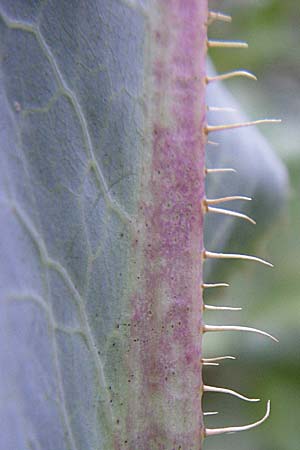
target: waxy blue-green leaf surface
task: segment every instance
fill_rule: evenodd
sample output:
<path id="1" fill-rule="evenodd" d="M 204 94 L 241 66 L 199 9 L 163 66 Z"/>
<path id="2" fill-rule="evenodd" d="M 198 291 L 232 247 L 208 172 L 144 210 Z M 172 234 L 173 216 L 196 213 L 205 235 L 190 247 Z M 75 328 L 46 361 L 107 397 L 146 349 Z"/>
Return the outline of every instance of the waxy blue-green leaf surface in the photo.
<path id="1" fill-rule="evenodd" d="M 126 314 L 130 244 L 132 236 L 131 220 L 136 212 L 137 191 L 144 134 L 143 76 L 146 69 L 143 64 L 146 9 L 142 14 L 141 2 L 107 0 L 64 1 L 0 0 L 1 77 L 0 82 L 0 137 L 1 153 L 0 176 L 0 294 L 0 400 L 0 448 L 4 450 L 112 450 L 112 431 L 122 406 L 122 367 L 120 363 L 125 344 L 123 340 Z M 240 175 L 215 175 L 208 192 L 220 195 L 232 193 L 256 195 L 255 210 L 263 229 L 282 189 L 281 167 L 257 132 L 247 131 L 246 135 L 236 131 L 232 141 L 226 140 L 210 162 L 215 165 L 222 165 L 233 159 L 232 166 L 239 169 Z M 224 225 L 219 222 L 206 233 L 207 248 L 223 247 L 240 232 L 240 223 L 225 220 Z M 218 104 L 228 99 L 222 88 L 213 88 L 218 96 Z"/>

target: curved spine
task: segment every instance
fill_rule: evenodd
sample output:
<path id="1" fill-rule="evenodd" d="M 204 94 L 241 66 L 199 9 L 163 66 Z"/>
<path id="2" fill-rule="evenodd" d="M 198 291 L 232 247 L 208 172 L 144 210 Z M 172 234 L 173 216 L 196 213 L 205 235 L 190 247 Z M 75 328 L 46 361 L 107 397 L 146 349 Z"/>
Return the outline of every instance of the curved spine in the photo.
<path id="1" fill-rule="evenodd" d="M 274 267 L 273 264 L 269 263 L 269 262 L 257 257 L 249 255 L 237 254 L 233 254 L 210 252 L 205 250 L 203 255 L 204 259 L 239 259 L 252 261 L 261 263 L 270 267 Z"/>
<path id="2" fill-rule="evenodd" d="M 209 83 L 216 81 L 220 81 L 230 79 L 236 77 L 243 77 L 257 81 L 257 77 L 255 75 L 248 71 L 244 70 L 236 70 L 234 71 L 233 71 L 221 74 L 211 77 L 206 77 L 206 82 Z"/>
<path id="3" fill-rule="evenodd" d="M 250 332 L 262 335 L 268 337 L 276 342 L 279 342 L 277 338 L 266 332 L 255 328 L 243 326 L 227 325 L 223 326 L 213 325 L 204 325 L 203 328 L 203 332 L 211 332 L 232 331 L 241 331 Z"/>
<path id="4" fill-rule="evenodd" d="M 256 402 L 260 401 L 260 399 L 254 398 L 250 398 L 243 395 L 231 389 L 218 387 L 210 386 L 208 385 L 204 385 L 203 387 L 203 391 L 206 392 L 222 393 L 231 395 L 243 400 L 250 402 Z"/>
<path id="5" fill-rule="evenodd" d="M 214 429 L 206 428 L 205 431 L 204 436 L 206 437 L 211 436 L 229 433 L 233 433 L 243 431 L 249 430 L 256 427 L 260 425 L 264 422 L 266 421 L 270 414 L 270 400 L 268 400 L 267 405 L 267 409 L 265 414 L 262 419 L 250 424 L 242 426 L 238 426 L 219 428 L 212 428 Z"/>
<path id="6" fill-rule="evenodd" d="M 208 206 L 206 210 L 208 212 L 221 214 L 235 217 L 243 219 L 255 225 L 256 225 L 256 223 L 252 218 L 245 214 L 230 210 L 220 208 L 216 208 Z"/>

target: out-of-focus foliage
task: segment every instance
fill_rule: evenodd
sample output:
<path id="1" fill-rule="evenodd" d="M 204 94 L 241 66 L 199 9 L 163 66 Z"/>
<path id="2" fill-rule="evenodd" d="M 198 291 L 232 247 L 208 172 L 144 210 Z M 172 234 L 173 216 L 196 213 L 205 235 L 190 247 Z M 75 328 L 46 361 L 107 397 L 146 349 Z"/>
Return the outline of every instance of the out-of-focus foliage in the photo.
<path id="1" fill-rule="evenodd" d="M 207 298 L 207 302 L 243 306 L 242 313 L 228 313 L 228 319 L 212 313 L 206 318 L 208 323 L 232 323 L 257 326 L 273 333 L 281 340 L 278 346 L 258 337 L 231 333 L 223 337 L 217 336 L 205 338 L 207 354 L 236 354 L 239 361 L 223 364 L 221 368 L 208 368 L 205 374 L 205 381 L 209 384 L 228 386 L 253 396 L 260 396 L 263 400 L 272 399 L 271 419 L 257 430 L 206 440 L 205 450 L 211 450 L 222 446 L 222 450 L 236 449 L 275 450 L 299 449 L 300 434 L 297 422 L 300 401 L 299 384 L 300 365 L 299 348 L 299 332 L 300 310 L 299 296 L 300 284 L 300 241 L 299 237 L 300 217 L 299 203 L 300 181 L 300 131 L 299 127 L 300 87 L 300 4 L 292 0 L 267 0 L 263 1 L 245 0 L 240 2 L 226 0 L 210 3 L 211 7 L 229 13 L 233 16 L 232 24 L 217 24 L 210 28 L 210 36 L 214 38 L 244 40 L 249 42 L 249 50 L 217 50 L 211 53 L 219 72 L 230 70 L 241 67 L 255 72 L 259 79 L 257 85 L 247 80 L 233 80 L 227 84 L 252 118 L 265 117 L 279 117 L 283 119 L 282 125 L 262 129 L 288 167 L 291 185 L 289 198 L 281 222 L 276 225 L 271 235 L 265 238 L 258 251 L 266 255 L 276 265 L 272 271 L 250 265 L 244 265 L 244 269 L 231 280 L 231 287 L 226 292 L 222 291 L 217 298 Z M 241 403 L 237 400 L 210 394 L 205 400 L 208 410 L 220 410 L 219 416 L 210 418 L 207 422 L 210 426 L 243 424 L 258 419 L 263 413 L 264 404 L 253 405 Z"/>

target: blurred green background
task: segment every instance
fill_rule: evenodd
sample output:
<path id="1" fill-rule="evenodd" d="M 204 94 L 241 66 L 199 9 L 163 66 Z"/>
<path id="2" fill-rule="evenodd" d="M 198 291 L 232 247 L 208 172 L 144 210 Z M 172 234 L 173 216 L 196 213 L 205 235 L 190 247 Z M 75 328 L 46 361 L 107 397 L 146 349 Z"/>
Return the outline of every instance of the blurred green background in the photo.
<path id="1" fill-rule="evenodd" d="M 258 75 L 258 83 L 245 79 L 235 79 L 225 83 L 252 119 L 271 117 L 280 118 L 284 121 L 280 126 L 268 126 L 261 129 L 288 168 L 290 179 L 289 197 L 280 221 L 272 226 L 272 231 L 260 244 L 258 253 L 274 263 L 274 270 L 251 264 L 243 264 L 241 269 L 230 281 L 231 287 L 215 293 L 206 293 L 206 303 L 243 306 L 243 311 L 223 314 L 207 312 L 207 324 L 236 324 L 254 326 L 270 332 L 279 338 L 279 345 L 262 337 L 243 333 L 231 333 L 205 336 L 204 346 L 207 357 L 230 354 L 238 357 L 237 361 L 224 361 L 220 367 L 205 367 L 204 378 L 206 384 L 231 388 L 250 396 L 263 399 L 259 404 L 249 403 L 221 394 L 206 394 L 204 401 L 205 410 L 219 410 L 218 416 L 206 417 L 206 426 L 211 427 L 241 425 L 257 420 L 264 414 L 266 400 L 271 398 L 271 417 L 267 422 L 255 430 L 206 439 L 205 450 L 227 450 L 232 449 L 247 450 L 300 450 L 300 243 L 300 212 L 299 203 L 300 181 L 300 129 L 299 122 L 300 98 L 300 2 L 296 0 L 231 0 L 215 1 L 209 0 L 210 8 L 230 14 L 233 18 L 232 24 L 216 23 L 210 27 L 209 36 L 214 39 L 244 40 L 249 43 L 249 50 L 211 50 L 210 54 L 219 73 L 243 67 Z"/>

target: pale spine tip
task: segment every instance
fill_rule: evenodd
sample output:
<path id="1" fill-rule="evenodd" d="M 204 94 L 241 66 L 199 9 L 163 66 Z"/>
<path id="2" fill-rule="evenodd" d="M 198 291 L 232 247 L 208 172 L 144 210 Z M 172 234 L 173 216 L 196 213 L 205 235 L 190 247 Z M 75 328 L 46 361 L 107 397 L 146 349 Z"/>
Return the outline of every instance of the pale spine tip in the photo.
<path id="1" fill-rule="evenodd" d="M 213 199 L 206 199 L 205 201 L 207 205 L 216 205 L 222 203 L 238 200 L 247 201 L 251 201 L 252 199 L 252 198 L 245 196 L 226 196 L 228 197 L 224 197 Z"/>
<path id="2" fill-rule="evenodd" d="M 229 79 L 236 77 L 243 77 L 257 81 L 257 77 L 255 75 L 248 71 L 244 70 L 235 70 L 237 71 L 226 72 L 228 73 L 221 74 L 211 77 L 206 77 L 206 82 L 208 83 L 216 81 L 221 81 Z"/>
<path id="3" fill-rule="evenodd" d="M 216 208 L 208 206 L 207 208 L 207 212 L 216 213 L 224 215 L 226 215 L 243 219 L 255 225 L 256 225 L 256 223 L 252 218 L 247 215 L 235 211 L 218 208 Z"/>
<path id="4" fill-rule="evenodd" d="M 244 48 L 244 49 L 248 48 L 248 44 L 246 42 L 238 41 L 231 41 L 213 40 L 208 40 L 207 43 L 208 48 Z"/>
<path id="5" fill-rule="evenodd" d="M 210 311 L 208 310 L 215 311 L 241 311 L 242 309 L 241 307 L 237 307 L 221 306 L 216 306 L 204 304 L 204 309 Z"/>
<path id="6" fill-rule="evenodd" d="M 269 123 L 281 123 L 281 119 L 262 119 L 258 120 L 245 122 L 228 124 L 218 125 L 208 125 L 205 127 L 205 131 L 208 135 L 210 132 L 214 132 L 227 130 L 246 127 Z"/>
<path id="7" fill-rule="evenodd" d="M 233 390 L 225 388 L 203 385 L 203 391 L 206 392 L 222 393 L 231 395 L 236 397 L 245 401 L 252 402 L 258 402 L 261 400 L 259 399 L 253 398 L 249 398 Z"/>
<path id="8" fill-rule="evenodd" d="M 211 112 L 228 112 L 232 113 L 237 111 L 236 110 L 235 108 L 227 107 L 208 106 L 207 105 L 207 110 Z"/>
<path id="9" fill-rule="evenodd" d="M 210 140 L 208 140 L 207 143 L 209 145 L 218 147 L 220 144 L 217 142 Z"/>
<path id="10" fill-rule="evenodd" d="M 237 170 L 236 170 L 232 168 L 215 168 L 213 169 L 205 169 L 205 173 L 207 174 L 220 173 L 227 173 L 225 172 L 237 173 Z"/>
<path id="11" fill-rule="evenodd" d="M 209 11 L 208 14 L 208 23 L 209 25 L 212 23 L 216 21 L 220 21 L 229 23 L 232 21 L 232 17 L 229 15 L 219 12 L 213 11 Z"/>
<path id="12" fill-rule="evenodd" d="M 212 362 L 221 361 L 229 359 L 232 360 L 236 360 L 236 357 L 226 355 L 226 356 L 215 357 L 211 358 L 202 358 L 202 361 L 207 362 Z"/>
<path id="13" fill-rule="evenodd" d="M 206 428 L 204 432 L 204 436 L 206 437 L 223 434 L 229 433 L 233 433 L 242 431 L 246 431 L 256 427 L 260 425 L 267 420 L 270 414 L 270 400 L 268 400 L 267 405 L 267 409 L 265 414 L 263 418 L 258 421 L 255 422 L 247 425 L 241 426 L 227 427 L 221 428 L 217 428 L 209 429 L 211 428 Z"/>
<path id="14" fill-rule="evenodd" d="M 204 253 L 204 259 L 208 258 L 209 259 L 239 259 L 252 261 L 261 263 L 270 267 L 274 267 L 273 264 L 269 263 L 269 262 L 257 257 L 249 255 L 238 254 L 234 254 L 220 253 L 210 252 L 205 250 Z"/>
<path id="15" fill-rule="evenodd" d="M 203 415 L 205 416 L 209 416 L 216 415 L 219 413 L 217 412 L 213 411 L 215 412 L 204 412 Z"/>
<path id="16" fill-rule="evenodd" d="M 230 284 L 226 283 L 213 283 L 207 284 L 209 283 L 204 283 L 200 286 L 204 289 L 210 288 L 214 288 L 225 287 L 230 287 Z"/>
<path id="17" fill-rule="evenodd" d="M 242 326 L 228 325 L 223 326 L 213 325 L 204 325 L 203 328 L 203 332 L 213 332 L 234 331 L 239 331 L 250 332 L 262 335 L 268 337 L 274 341 L 279 342 L 277 338 L 266 332 L 255 328 Z"/>

